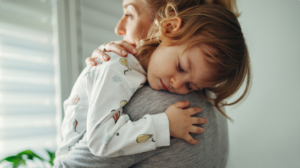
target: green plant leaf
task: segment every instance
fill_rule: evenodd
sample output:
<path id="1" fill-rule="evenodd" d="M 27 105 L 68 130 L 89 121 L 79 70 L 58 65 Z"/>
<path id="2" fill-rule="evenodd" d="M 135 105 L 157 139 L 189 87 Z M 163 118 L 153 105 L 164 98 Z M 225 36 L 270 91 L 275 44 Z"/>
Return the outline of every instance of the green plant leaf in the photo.
<path id="1" fill-rule="evenodd" d="M 54 163 L 53 162 L 55 158 L 55 152 L 52 152 L 48 150 L 46 150 L 48 154 L 50 159 L 49 162 L 51 165 L 52 166 L 54 166 Z"/>
<path id="2" fill-rule="evenodd" d="M 17 162 L 14 162 L 13 165 L 14 168 L 17 168 L 21 165 L 26 165 L 25 159 L 24 161 L 22 158 Z"/>
<path id="3" fill-rule="evenodd" d="M 55 152 L 52 152 L 48 150 L 46 150 L 49 156 L 49 161 L 46 160 L 35 153 L 33 151 L 29 150 L 25 150 L 21 152 L 14 156 L 9 156 L 1 160 L 0 159 L 0 163 L 4 161 L 6 161 L 12 163 L 12 167 L 14 168 L 18 168 L 21 165 L 26 165 L 26 160 L 34 160 L 34 158 L 41 160 L 43 162 L 47 162 L 53 166 L 54 166 L 53 162 L 55 158 Z M 26 156 L 26 158 L 22 157 L 25 156 Z"/>
<path id="4" fill-rule="evenodd" d="M 14 168 L 16 168 L 20 166 L 21 165 L 26 165 L 26 163 L 24 159 L 20 156 L 16 155 L 17 156 L 9 156 L 1 160 L 0 162 L 4 161 L 11 162 Z"/>
<path id="5" fill-rule="evenodd" d="M 17 155 L 22 157 L 22 155 L 26 155 L 27 157 L 27 159 L 32 160 L 35 158 L 40 159 L 38 160 L 44 161 L 44 159 L 39 156 L 32 151 L 30 150 L 27 150 L 23 151 L 17 154 Z"/>
<path id="6" fill-rule="evenodd" d="M 21 159 L 23 159 L 18 156 L 10 156 L 8 157 L 7 157 L 2 160 L 1 159 L 1 163 L 3 161 L 13 162 L 11 163 L 17 162 Z"/>

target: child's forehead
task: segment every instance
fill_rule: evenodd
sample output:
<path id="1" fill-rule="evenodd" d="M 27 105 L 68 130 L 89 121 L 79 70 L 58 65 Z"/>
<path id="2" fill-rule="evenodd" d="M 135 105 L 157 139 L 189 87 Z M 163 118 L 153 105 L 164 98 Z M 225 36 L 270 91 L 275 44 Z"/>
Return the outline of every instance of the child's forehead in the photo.
<path id="1" fill-rule="evenodd" d="M 215 58 L 216 53 L 217 55 L 217 51 L 215 48 L 208 45 L 203 44 L 199 45 L 199 44 L 188 46 L 181 56 L 179 57 L 186 66 L 190 66 L 187 68 L 192 70 L 190 71 L 194 71 L 193 74 L 194 78 L 199 80 L 195 81 L 196 83 L 203 85 L 201 86 L 208 87 L 213 85 L 216 83 L 212 83 L 211 80 L 215 73 L 215 70 L 218 66 L 218 62 Z"/>
<path id="2" fill-rule="evenodd" d="M 201 50 L 200 51 L 206 54 L 209 54 L 214 55 L 218 53 L 218 51 L 216 47 L 213 44 L 209 43 L 209 37 L 208 37 L 205 35 L 199 34 L 201 35 L 198 35 L 194 36 L 189 39 L 184 43 L 185 47 L 186 48 L 182 51 L 184 52 L 196 46 L 197 47 Z"/>
<path id="3" fill-rule="evenodd" d="M 185 53 L 190 53 L 192 51 L 194 53 L 198 53 L 196 54 L 200 53 L 202 55 L 209 57 L 213 56 L 218 54 L 218 52 L 217 48 L 211 45 L 203 43 L 189 43 L 191 44 L 187 44 L 180 55 L 181 58 L 184 54 Z M 196 48 L 197 50 L 194 49 Z"/>

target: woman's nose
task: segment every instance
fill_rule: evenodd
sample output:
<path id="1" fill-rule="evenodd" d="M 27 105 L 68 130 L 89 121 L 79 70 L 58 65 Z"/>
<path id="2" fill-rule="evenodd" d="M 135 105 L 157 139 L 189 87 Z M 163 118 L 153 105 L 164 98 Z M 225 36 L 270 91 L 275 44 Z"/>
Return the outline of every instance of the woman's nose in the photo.
<path id="1" fill-rule="evenodd" d="M 125 23 L 123 22 L 125 22 L 124 18 L 121 18 L 116 27 L 115 28 L 115 34 L 120 35 L 122 36 L 126 34 Z"/>

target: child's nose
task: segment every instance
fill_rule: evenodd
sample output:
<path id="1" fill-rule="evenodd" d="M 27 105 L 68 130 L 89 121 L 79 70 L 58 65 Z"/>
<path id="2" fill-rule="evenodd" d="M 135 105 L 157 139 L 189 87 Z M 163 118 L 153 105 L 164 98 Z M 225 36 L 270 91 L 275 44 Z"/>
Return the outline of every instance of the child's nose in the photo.
<path id="1" fill-rule="evenodd" d="M 175 77 L 171 77 L 170 82 L 171 80 L 171 84 L 174 89 L 179 89 L 182 85 L 182 80 L 179 79 Z"/>

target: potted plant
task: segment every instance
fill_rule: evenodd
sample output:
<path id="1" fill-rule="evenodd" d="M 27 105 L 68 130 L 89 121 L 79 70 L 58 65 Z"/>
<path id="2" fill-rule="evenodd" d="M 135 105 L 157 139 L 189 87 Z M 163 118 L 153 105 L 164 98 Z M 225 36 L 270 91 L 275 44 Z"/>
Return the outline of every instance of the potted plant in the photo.
<path id="1" fill-rule="evenodd" d="M 13 168 L 18 168 L 20 166 L 25 166 L 26 168 L 26 161 L 30 161 L 29 160 L 33 161 L 35 159 L 40 160 L 44 165 L 44 163 L 48 163 L 52 166 L 51 167 L 53 166 L 53 162 L 55 157 L 55 153 L 48 150 L 46 150 L 47 153 L 50 159 L 48 160 L 41 157 L 32 151 L 30 150 L 25 150 L 15 155 L 11 156 L 9 156 L 1 160 L 0 159 L 0 164 L 5 161 L 10 162 Z"/>

